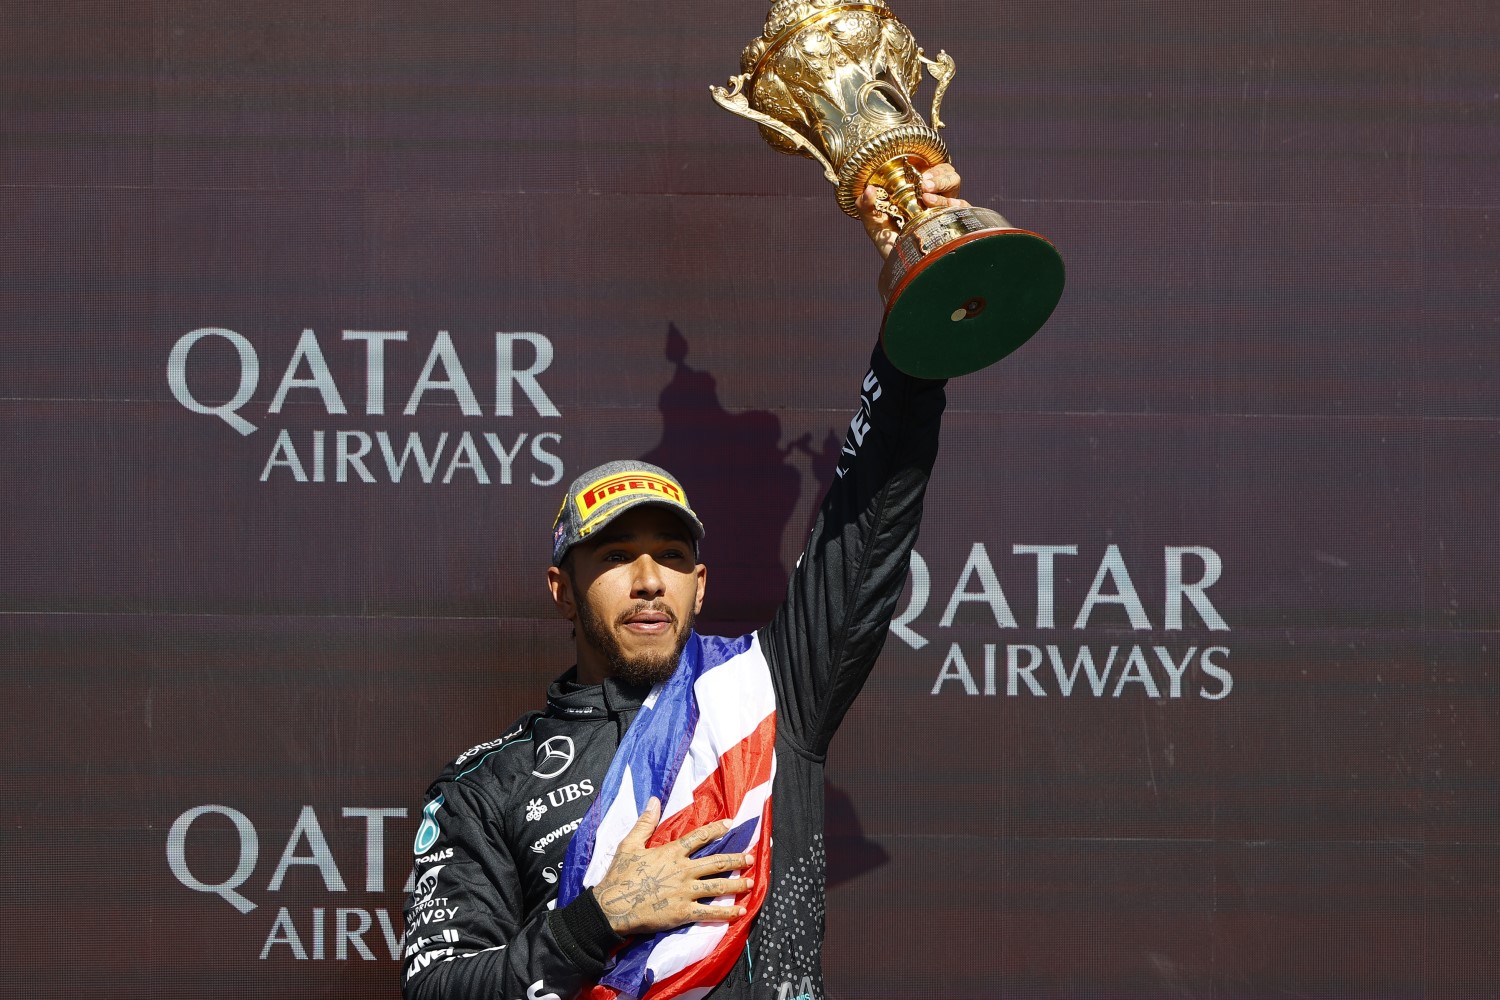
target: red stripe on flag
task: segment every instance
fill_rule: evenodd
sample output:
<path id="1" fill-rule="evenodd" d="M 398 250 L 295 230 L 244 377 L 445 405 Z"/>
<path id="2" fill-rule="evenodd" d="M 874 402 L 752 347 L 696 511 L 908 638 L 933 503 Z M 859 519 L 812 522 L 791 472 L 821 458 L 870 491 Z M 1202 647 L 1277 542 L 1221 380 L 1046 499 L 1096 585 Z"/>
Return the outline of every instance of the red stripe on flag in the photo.
<path id="1" fill-rule="evenodd" d="M 748 940 L 748 928 L 732 927 L 707 956 L 677 973 L 652 985 L 643 996 L 641 1000 L 669 1000 L 695 988 L 716 986 L 729 974 Z M 747 914 L 734 923 L 749 922 L 755 918 L 766 896 L 769 886 L 770 851 L 768 843 L 757 847 L 752 873 L 754 884 L 738 902 L 746 908 Z M 760 820 L 762 830 L 770 829 L 772 798 L 767 798 Z"/>
<path id="2" fill-rule="evenodd" d="M 682 836 L 699 827 L 719 819 L 732 820 L 739 809 L 747 792 L 769 780 L 774 756 L 775 712 L 767 715 L 756 728 L 742 740 L 722 753 L 716 769 L 704 778 L 695 790 L 691 804 L 659 825 L 647 845 L 654 846 Z"/>

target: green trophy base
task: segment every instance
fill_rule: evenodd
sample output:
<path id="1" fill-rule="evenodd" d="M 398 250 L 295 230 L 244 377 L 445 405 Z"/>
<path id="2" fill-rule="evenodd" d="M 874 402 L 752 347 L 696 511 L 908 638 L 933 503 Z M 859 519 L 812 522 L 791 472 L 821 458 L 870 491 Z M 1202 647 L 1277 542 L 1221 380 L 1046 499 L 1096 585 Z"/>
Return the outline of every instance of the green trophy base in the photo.
<path id="1" fill-rule="evenodd" d="M 1065 282 L 1064 264 L 1054 245 L 1037 234 L 1012 227 L 988 208 L 945 209 L 917 221 L 901 234 L 881 276 L 881 290 L 887 304 L 881 335 L 886 354 L 897 368 L 919 378 L 940 379 L 971 373 L 999 361 L 1020 347 L 1040 329 L 1059 302 Z"/>

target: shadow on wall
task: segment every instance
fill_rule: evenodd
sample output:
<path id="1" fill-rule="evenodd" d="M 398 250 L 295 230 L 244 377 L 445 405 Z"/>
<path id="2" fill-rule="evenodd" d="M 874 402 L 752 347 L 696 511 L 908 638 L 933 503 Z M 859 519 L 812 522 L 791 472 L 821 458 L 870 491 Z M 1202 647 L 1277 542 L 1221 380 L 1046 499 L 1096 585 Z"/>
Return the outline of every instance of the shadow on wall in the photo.
<path id="1" fill-rule="evenodd" d="M 667 469 L 682 480 L 690 502 L 706 527 L 702 560 L 710 569 L 708 593 L 698 629 L 707 634 L 739 634 L 763 626 L 784 597 L 788 576 L 780 561 L 781 541 L 800 494 L 801 474 L 789 461 L 791 450 L 780 446 L 781 424 L 776 414 L 761 409 L 730 414 L 719 401 L 714 375 L 688 365 L 689 342 L 675 326 L 669 324 L 664 354 L 677 370 L 658 398 L 663 427 L 660 443 L 641 458 Z"/>
<path id="2" fill-rule="evenodd" d="M 866 838 L 852 799 L 847 793 L 825 780 L 825 835 L 827 860 L 826 883 L 829 889 L 848 882 L 886 863 L 890 856 L 879 843 Z"/>
<path id="3" fill-rule="evenodd" d="M 675 373 L 658 398 L 663 430 L 659 444 L 640 458 L 669 470 L 683 481 L 690 501 L 706 528 L 702 559 L 710 568 L 708 597 L 697 627 L 703 633 L 737 635 L 764 626 L 785 596 L 787 574 L 780 557 L 782 540 L 799 500 L 802 475 L 789 459 L 795 450 L 807 455 L 816 479 L 819 504 L 833 478 L 843 439 L 831 428 L 819 448 L 812 448 L 810 433 L 781 447 L 781 422 L 773 412 L 758 410 L 730 414 L 720 402 L 713 374 L 688 365 L 689 343 L 675 325 L 668 325 L 664 356 L 675 365 Z M 840 789 L 825 782 L 827 882 L 830 887 L 847 882 L 885 863 L 890 857 L 878 843 L 866 839 L 852 799 Z M 819 506 L 815 505 L 800 535 L 809 534 Z"/>

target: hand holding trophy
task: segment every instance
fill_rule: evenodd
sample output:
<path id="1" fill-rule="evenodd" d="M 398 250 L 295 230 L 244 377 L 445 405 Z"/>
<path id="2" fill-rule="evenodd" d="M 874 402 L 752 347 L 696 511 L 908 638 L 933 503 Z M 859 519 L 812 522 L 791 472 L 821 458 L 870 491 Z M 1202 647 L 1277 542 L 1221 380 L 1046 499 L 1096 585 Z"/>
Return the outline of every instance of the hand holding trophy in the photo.
<path id="1" fill-rule="evenodd" d="M 939 136 L 941 102 L 956 67 L 944 52 L 930 60 L 883 0 L 775 0 L 762 33 L 742 53 L 741 74 L 710 90 L 719 105 L 760 125 L 763 137 L 778 151 L 806 156 L 820 163 L 845 213 L 859 217 L 859 199 L 868 186 L 877 189 L 877 206 L 900 230 L 879 277 L 879 292 L 887 306 L 881 336 L 887 354 L 897 367 L 917 377 L 945 378 L 973 372 L 998 361 L 1025 343 L 1048 319 L 1062 293 L 1065 269 L 1055 247 L 1040 235 L 1015 227 L 994 210 L 966 205 L 922 207 L 921 173 L 949 161 L 947 146 Z M 930 128 L 912 107 L 911 94 L 920 83 L 923 65 L 936 80 Z"/>

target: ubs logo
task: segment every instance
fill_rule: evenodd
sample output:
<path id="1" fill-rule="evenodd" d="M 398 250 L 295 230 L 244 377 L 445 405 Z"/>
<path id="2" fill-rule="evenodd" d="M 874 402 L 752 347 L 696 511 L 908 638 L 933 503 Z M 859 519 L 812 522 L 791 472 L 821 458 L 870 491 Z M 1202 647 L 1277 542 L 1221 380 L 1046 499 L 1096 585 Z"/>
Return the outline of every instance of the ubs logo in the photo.
<path id="1" fill-rule="evenodd" d="M 572 739 L 565 735 L 550 737 L 537 748 L 536 767 L 532 773 L 536 777 L 546 779 L 554 778 L 564 773 L 574 761 L 575 749 Z"/>
<path id="2" fill-rule="evenodd" d="M 559 807 L 569 802 L 590 796 L 595 791 L 591 779 L 584 779 L 583 781 L 571 783 L 551 790 L 548 794 L 548 801 L 555 807 Z"/>

